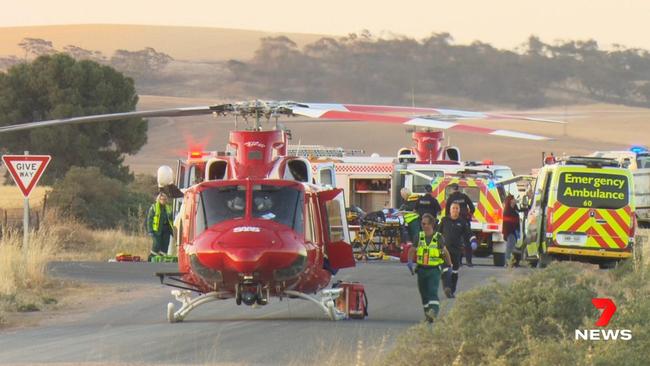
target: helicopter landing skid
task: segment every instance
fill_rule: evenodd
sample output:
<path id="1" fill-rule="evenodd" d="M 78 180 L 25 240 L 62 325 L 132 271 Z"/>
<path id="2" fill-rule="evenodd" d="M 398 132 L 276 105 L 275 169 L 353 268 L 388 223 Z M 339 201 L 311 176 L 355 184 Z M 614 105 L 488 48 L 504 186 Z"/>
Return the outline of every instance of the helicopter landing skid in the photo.
<path id="1" fill-rule="evenodd" d="M 307 300 L 308 300 L 316 304 L 323 310 L 330 320 L 342 320 L 347 318 L 346 314 L 337 309 L 335 302 L 338 297 L 342 294 L 343 288 L 336 288 L 334 289 L 325 289 L 320 292 L 321 298 L 319 299 L 301 292 L 290 290 L 283 291 L 286 295 L 293 296 Z"/>
<path id="2" fill-rule="evenodd" d="M 172 290 L 171 293 L 182 305 L 179 310 L 175 311 L 175 305 L 171 302 L 168 303 L 167 308 L 167 318 L 170 323 L 181 322 L 188 314 L 190 312 L 199 306 L 206 303 L 224 299 L 223 295 L 229 295 L 229 292 L 218 292 L 214 291 L 200 295 L 194 298 L 191 297 L 191 291 L 187 290 Z"/>

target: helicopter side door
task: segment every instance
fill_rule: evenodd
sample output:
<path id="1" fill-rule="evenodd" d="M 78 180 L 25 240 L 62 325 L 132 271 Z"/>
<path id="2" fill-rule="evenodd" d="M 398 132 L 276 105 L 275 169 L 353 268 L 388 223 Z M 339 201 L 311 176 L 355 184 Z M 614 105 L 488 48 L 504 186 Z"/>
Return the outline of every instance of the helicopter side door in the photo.
<path id="1" fill-rule="evenodd" d="M 175 185 L 180 189 L 184 189 L 188 187 L 189 175 L 188 165 L 183 161 L 179 159 L 177 162 Z M 174 199 L 173 204 L 173 211 L 175 215 L 179 212 L 183 199 L 179 197 L 178 199 Z"/>
<path id="2" fill-rule="evenodd" d="M 331 267 L 335 269 L 343 268 L 354 267 L 355 265 L 346 217 L 344 195 L 342 189 L 333 189 L 317 193 L 320 209 L 321 226 L 323 229 L 325 243 L 324 248 L 324 253 L 328 259 Z"/>

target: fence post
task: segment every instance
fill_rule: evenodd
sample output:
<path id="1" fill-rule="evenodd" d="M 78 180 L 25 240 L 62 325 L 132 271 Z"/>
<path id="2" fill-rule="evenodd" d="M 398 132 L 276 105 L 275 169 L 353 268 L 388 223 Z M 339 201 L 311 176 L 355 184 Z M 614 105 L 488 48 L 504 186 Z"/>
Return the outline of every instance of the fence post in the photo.
<path id="1" fill-rule="evenodd" d="M 45 219 L 46 206 L 47 204 L 48 192 L 45 192 L 43 199 L 43 203 L 42 208 L 41 218 Z"/>

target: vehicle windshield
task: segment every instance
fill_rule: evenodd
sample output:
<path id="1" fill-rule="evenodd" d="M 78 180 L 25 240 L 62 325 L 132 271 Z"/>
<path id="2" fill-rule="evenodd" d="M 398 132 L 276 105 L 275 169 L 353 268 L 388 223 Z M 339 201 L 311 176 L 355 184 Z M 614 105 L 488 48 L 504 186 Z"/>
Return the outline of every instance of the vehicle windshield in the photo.
<path id="1" fill-rule="evenodd" d="M 638 169 L 649 169 L 650 167 L 650 155 L 638 155 L 637 158 L 637 165 Z"/>
<path id="2" fill-rule="evenodd" d="M 431 185 L 431 179 L 426 179 L 418 175 L 414 175 L 413 186 L 413 193 L 426 193 L 425 186 Z M 432 171 L 421 170 L 417 171 L 417 172 L 428 176 L 432 178 L 441 177 L 445 174 L 441 171 Z"/>
<path id="3" fill-rule="evenodd" d="M 467 195 L 470 199 L 476 208 L 477 207 L 480 200 L 480 191 L 478 187 L 474 187 L 462 186 L 460 188 L 459 186 L 459 191 Z M 445 201 L 453 192 L 453 188 L 449 187 L 445 187 Z"/>
<path id="4" fill-rule="evenodd" d="M 197 209 L 197 226 L 200 218 L 205 222 L 205 228 L 224 221 L 239 218 L 243 218 L 245 214 L 246 200 L 246 189 L 244 185 L 233 185 L 231 186 L 222 186 L 207 188 L 200 193 L 199 203 Z"/>
<path id="5" fill-rule="evenodd" d="M 557 193 L 558 200 L 563 204 L 572 207 L 580 207 L 604 209 L 618 209 L 627 205 L 629 200 L 628 178 L 624 175 L 617 174 L 578 172 L 562 172 L 559 177 Z"/>
<path id="6" fill-rule="evenodd" d="M 255 217 L 274 221 L 287 226 L 299 233 L 303 233 L 303 195 L 301 191 L 295 188 L 286 186 L 264 185 L 255 185 L 253 188 L 253 199 L 252 216 Z"/>
<path id="7" fill-rule="evenodd" d="M 514 177 L 512 170 L 508 168 L 509 169 L 495 169 L 494 176 L 497 181 Z M 519 193 L 517 183 L 511 183 L 503 186 L 504 190 L 509 194 L 511 194 L 515 197 L 519 197 Z"/>

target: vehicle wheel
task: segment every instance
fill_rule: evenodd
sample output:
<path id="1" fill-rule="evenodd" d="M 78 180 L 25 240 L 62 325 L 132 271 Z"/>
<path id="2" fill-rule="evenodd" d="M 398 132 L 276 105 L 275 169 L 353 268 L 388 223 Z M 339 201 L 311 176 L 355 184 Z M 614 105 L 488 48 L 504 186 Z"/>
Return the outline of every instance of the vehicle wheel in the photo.
<path id="1" fill-rule="evenodd" d="M 474 251 L 473 256 L 482 258 L 490 256 L 489 255 L 489 253 L 487 251 L 479 250 L 481 249 Z"/>
<path id="2" fill-rule="evenodd" d="M 493 262 L 494 266 L 501 267 L 503 267 L 505 264 L 505 254 L 503 253 L 493 253 Z"/>
<path id="3" fill-rule="evenodd" d="M 607 261 L 601 262 L 598 264 L 600 269 L 611 269 L 615 268 L 618 263 L 618 261 L 614 260 L 610 260 L 612 261 Z"/>

